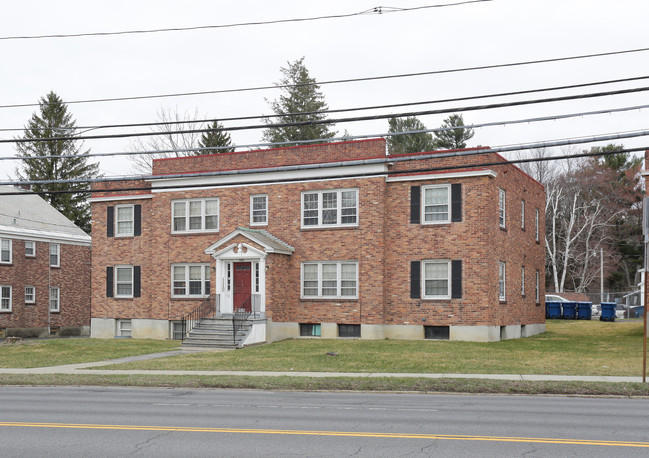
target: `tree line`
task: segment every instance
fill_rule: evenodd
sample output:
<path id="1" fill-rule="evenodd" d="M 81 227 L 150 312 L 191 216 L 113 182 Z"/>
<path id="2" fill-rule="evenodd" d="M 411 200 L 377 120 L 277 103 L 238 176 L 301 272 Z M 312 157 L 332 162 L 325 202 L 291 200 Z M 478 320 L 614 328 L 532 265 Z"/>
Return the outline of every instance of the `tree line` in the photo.
<path id="1" fill-rule="evenodd" d="M 546 285 L 558 293 L 566 290 L 587 291 L 596 285 L 600 273 L 599 256 L 603 249 L 606 253 L 607 289 L 627 289 L 634 284 L 635 274 L 642 263 L 641 226 L 643 190 L 639 176 L 641 160 L 625 153 L 616 153 L 624 148 L 621 144 L 593 148 L 591 152 L 615 153 L 596 158 L 553 161 L 549 150 L 538 150 L 533 153 L 542 160 L 520 166 L 546 187 Z M 57 139 L 76 135 L 76 123 L 66 105 L 57 94 L 51 92 L 39 100 L 39 108 L 27 123 L 16 154 L 23 159 L 16 172 L 20 180 L 45 180 L 86 179 L 99 177 L 99 165 L 89 162 L 90 149 L 84 149 L 81 141 Z M 309 72 L 302 58 L 280 68 L 281 78 L 276 84 L 282 92 L 276 100 L 266 100 L 275 116 L 262 119 L 268 126 L 262 133 L 262 142 L 293 145 L 300 141 L 320 139 L 324 142 L 338 135 L 327 115 L 328 107 L 321 89 Z M 184 132 L 188 121 L 201 121 L 197 112 L 191 115 L 161 108 L 157 114 L 159 124 L 153 128 L 158 135 L 142 140 L 136 140 L 130 145 L 135 152 L 168 151 L 132 156 L 133 166 L 137 172 L 150 173 L 153 158 L 233 152 L 236 148 L 230 135 L 219 121 L 204 122 L 201 127 L 209 130 L 201 134 Z M 390 154 L 404 154 L 445 149 L 462 149 L 474 135 L 473 129 L 465 126 L 461 114 L 452 114 L 433 133 L 416 117 L 394 117 L 389 119 L 387 145 Z M 53 183 L 32 185 L 32 189 L 84 230 L 90 231 L 90 212 L 85 183 Z M 59 194 L 51 192 L 66 189 L 79 193 Z M 29 159 L 37 156 L 61 156 L 45 159 Z M 30 141 L 38 138 L 52 139 L 45 142 Z M 351 135 L 345 130 L 343 137 Z"/>

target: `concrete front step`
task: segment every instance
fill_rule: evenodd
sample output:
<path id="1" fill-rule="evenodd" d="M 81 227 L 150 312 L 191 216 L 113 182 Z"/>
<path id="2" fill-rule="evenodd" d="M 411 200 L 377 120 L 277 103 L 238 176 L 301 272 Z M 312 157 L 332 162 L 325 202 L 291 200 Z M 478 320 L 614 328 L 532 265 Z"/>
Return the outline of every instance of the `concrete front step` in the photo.
<path id="1" fill-rule="evenodd" d="M 226 318 L 213 318 L 203 320 L 190 331 L 189 336 L 182 342 L 182 347 L 204 347 L 230 349 L 237 348 L 241 342 L 241 340 L 248 332 L 252 325 L 249 323 L 245 323 L 239 332 L 239 337 L 236 343 L 233 340 L 233 328 L 232 319 Z"/>

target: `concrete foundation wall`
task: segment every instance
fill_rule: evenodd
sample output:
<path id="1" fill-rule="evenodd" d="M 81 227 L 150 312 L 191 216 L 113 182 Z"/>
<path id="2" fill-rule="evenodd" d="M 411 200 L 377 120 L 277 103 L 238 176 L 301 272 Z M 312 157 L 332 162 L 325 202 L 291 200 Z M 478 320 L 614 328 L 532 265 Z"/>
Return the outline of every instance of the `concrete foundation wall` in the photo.
<path id="1" fill-rule="evenodd" d="M 408 325 L 386 325 L 385 327 L 384 334 L 386 339 L 403 340 L 424 340 L 424 326 Z"/>
<path id="2" fill-rule="evenodd" d="M 132 338 L 141 339 L 151 339 L 164 340 L 170 338 L 169 331 L 169 320 L 137 319 L 131 319 L 131 332 Z"/>
<path id="3" fill-rule="evenodd" d="M 272 342 L 286 339 L 299 337 L 299 323 L 281 323 L 268 321 L 267 324 L 267 333 L 266 342 Z"/>
<path id="4" fill-rule="evenodd" d="M 449 340 L 484 342 L 494 342 L 500 340 L 500 326 L 451 326 L 449 332 Z"/>
<path id="5" fill-rule="evenodd" d="M 255 321 L 250 332 L 242 344 L 244 346 L 266 342 L 267 330 L 267 326 L 265 321 Z"/>
<path id="6" fill-rule="evenodd" d="M 116 329 L 116 319 L 92 318 L 91 321 L 90 338 L 106 339 L 110 339 L 115 337 Z"/>
<path id="7" fill-rule="evenodd" d="M 333 339 L 338 337 L 338 327 L 336 323 L 321 323 L 321 336 L 322 338 Z"/>
<path id="8" fill-rule="evenodd" d="M 500 335 L 500 340 L 516 339 L 521 338 L 521 325 L 510 325 L 508 326 L 501 326 Z"/>
<path id="9" fill-rule="evenodd" d="M 521 337 L 529 337 L 540 334 L 545 332 L 545 323 L 538 324 L 528 324 L 521 327 Z"/>

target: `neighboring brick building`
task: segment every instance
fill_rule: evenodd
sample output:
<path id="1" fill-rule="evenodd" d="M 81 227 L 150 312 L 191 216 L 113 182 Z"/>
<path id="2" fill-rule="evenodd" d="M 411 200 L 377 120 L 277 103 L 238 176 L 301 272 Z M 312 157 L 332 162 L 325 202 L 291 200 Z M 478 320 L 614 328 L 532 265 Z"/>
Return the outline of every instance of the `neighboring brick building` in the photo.
<path id="1" fill-rule="evenodd" d="M 25 193 L 16 195 L 0 195 L 0 337 L 12 336 L 39 337 L 50 335 L 90 335 L 90 296 L 91 241 L 89 236 L 39 196 Z M 1 186 L 0 192 L 18 192 L 17 188 Z"/>
<path id="2" fill-rule="evenodd" d="M 415 339 L 434 338 L 487 341 L 533 335 L 544 331 L 544 249 L 543 245 L 545 194 L 543 186 L 512 165 L 487 165 L 503 159 L 482 149 L 386 156 L 383 139 L 156 160 L 150 180 L 98 183 L 92 202 L 93 220 L 93 289 L 92 337 L 109 337 L 121 334 L 136 337 L 168 338 L 173 335 L 173 323 L 198 306 L 209 294 L 218 313 L 227 315 L 240 306 L 260 310 L 264 319 L 257 323 L 256 341 L 303 336 Z"/>

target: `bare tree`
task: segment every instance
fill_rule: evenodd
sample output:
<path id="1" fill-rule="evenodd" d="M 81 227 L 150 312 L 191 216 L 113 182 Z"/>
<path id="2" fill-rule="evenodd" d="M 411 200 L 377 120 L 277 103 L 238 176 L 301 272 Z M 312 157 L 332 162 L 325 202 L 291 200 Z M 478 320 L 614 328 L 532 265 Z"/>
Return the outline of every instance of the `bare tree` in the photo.
<path id="1" fill-rule="evenodd" d="M 196 155 L 201 133 L 172 133 L 174 132 L 199 129 L 204 124 L 199 121 L 200 117 L 197 110 L 192 114 L 187 111 L 181 113 L 176 109 L 161 107 L 156 114 L 156 122 L 162 123 L 153 127 L 152 131 L 160 133 L 160 135 L 138 138 L 131 143 L 131 149 L 135 151 L 152 153 L 129 156 L 135 173 L 151 174 L 153 159 L 169 157 L 179 157 Z M 189 123 L 185 121 L 198 121 L 195 123 Z"/>

